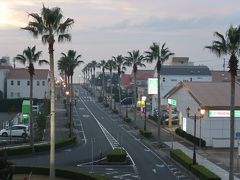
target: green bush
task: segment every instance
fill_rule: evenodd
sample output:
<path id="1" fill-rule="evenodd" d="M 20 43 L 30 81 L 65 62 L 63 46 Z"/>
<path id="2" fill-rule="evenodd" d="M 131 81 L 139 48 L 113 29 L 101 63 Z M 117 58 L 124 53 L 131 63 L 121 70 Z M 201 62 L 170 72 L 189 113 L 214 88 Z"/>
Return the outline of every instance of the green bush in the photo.
<path id="1" fill-rule="evenodd" d="M 141 135 L 142 135 L 147 138 L 150 138 L 152 136 L 152 132 L 148 130 L 140 129 L 139 131 Z"/>
<path id="2" fill-rule="evenodd" d="M 195 143 L 198 147 L 200 143 L 201 140 L 201 147 L 205 147 L 206 145 L 206 141 L 197 137 L 193 138 L 195 137 L 190 134 L 184 131 L 180 128 L 177 128 L 175 131 L 176 134 L 182 137 L 183 137 L 188 140 L 192 142 L 193 143 Z"/>
<path id="3" fill-rule="evenodd" d="M 179 149 L 175 149 L 170 151 L 170 156 L 175 160 L 181 164 L 186 168 L 189 170 L 191 170 L 191 166 L 193 162 L 193 160 L 189 157 L 182 151 Z"/>
<path id="4" fill-rule="evenodd" d="M 201 165 L 193 165 L 191 168 L 191 170 L 195 176 L 196 175 L 200 180 L 220 180 L 221 178 L 215 174 L 214 173 L 203 166 Z"/>
<path id="5" fill-rule="evenodd" d="M 126 161 L 126 158 L 127 154 L 125 150 L 121 148 L 116 148 L 112 150 L 107 153 L 107 158 L 108 162 L 121 162 Z"/>
<path id="6" fill-rule="evenodd" d="M 95 174 L 91 174 L 86 172 L 82 172 L 73 170 L 63 169 L 56 169 L 55 174 L 56 172 L 56 177 L 71 179 L 86 180 L 108 180 L 108 178 L 103 176 L 100 176 Z M 37 167 L 19 166 L 15 166 L 15 174 L 30 174 L 30 173 L 34 174 L 49 175 L 49 168 L 43 167 Z"/>
<path id="7" fill-rule="evenodd" d="M 132 122 L 131 121 L 131 119 L 127 117 L 124 117 L 123 120 L 128 123 Z"/>
<path id="8" fill-rule="evenodd" d="M 12 155 L 16 155 L 31 154 L 32 152 L 32 150 L 30 146 L 28 145 L 26 146 L 15 148 L 6 148 L 7 154 L 11 156 Z M 55 146 L 57 147 L 55 148 L 60 148 L 73 143 L 76 141 L 76 137 L 71 137 L 73 138 L 67 138 L 61 141 L 57 142 Z M 50 144 L 49 143 L 45 144 L 35 145 L 34 148 L 35 152 L 39 152 L 48 151 L 50 150 Z M 0 150 L 0 154 L 3 151 L 5 150 Z"/>
<path id="9" fill-rule="evenodd" d="M 114 114 L 118 114 L 118 110 L 116 109 L 114 109 L 112 110 Z"/>

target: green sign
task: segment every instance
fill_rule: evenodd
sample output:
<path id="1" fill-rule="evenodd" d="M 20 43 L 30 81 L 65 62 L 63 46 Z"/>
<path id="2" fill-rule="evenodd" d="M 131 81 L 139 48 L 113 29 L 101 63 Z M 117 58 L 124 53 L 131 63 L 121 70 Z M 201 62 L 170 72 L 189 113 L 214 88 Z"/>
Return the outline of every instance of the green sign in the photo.
<path id="1" fill-rule="evenodd" d="M 168 99 L 168 104 L 170 104 L 174 106 L 176 106 L 177 102 L 175 99 Z"/>
<path id="2" fill-rule="evenodd" d="M 152 109 L 152 104 L 148 102 L 146 104 L 147 111 L 151 111 Z"/>

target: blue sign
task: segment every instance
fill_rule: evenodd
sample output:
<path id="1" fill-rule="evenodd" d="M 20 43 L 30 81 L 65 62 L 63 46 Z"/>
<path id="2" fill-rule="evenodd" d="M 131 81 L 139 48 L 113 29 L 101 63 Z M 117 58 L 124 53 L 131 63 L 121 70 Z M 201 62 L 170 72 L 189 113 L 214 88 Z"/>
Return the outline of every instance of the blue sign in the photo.
<path id="1" fill-rule="evenodd" d="M 240 138 L 240 132 L 237 132 L 235 133 L 237 138 Z"/>

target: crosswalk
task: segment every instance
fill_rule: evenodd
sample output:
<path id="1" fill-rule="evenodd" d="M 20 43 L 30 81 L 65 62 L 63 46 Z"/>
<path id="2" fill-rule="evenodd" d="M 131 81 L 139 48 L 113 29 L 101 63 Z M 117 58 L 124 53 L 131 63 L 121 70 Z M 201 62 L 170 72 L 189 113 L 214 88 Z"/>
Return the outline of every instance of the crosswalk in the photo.
<path id="1" fill-rule="evenodd" d="M 81 96 L 80 98 L 79 96 L 78 102 L 83 101 L 85 102 L 90 101 L 95 101 L 94 98 L 93 98 L 90 96 Z"/>

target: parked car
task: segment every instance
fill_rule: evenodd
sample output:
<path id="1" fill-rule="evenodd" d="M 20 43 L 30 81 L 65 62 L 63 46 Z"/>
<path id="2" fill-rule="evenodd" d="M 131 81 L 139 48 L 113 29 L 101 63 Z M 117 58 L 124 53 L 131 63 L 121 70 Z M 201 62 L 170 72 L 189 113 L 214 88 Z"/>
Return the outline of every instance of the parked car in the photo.
<path id="1" fill-rule="evenodd" d="M 9 128 L 3 129 L 0 131 L 0 135 L 3 137 L 6 137 L 11 135 L 12 136 L 18 136 L 25 137 L 29 136 L 29 130 L 28 126 L 21 124 L 17 124 L 19 125 L 13 125 L 13 126 Z"/>

